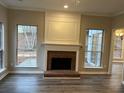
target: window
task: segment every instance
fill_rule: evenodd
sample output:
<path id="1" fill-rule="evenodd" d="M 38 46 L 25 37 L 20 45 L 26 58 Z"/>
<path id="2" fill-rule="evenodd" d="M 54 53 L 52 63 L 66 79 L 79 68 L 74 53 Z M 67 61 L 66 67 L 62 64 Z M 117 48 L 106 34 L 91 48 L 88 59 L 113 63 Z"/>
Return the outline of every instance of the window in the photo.
<path id="1" fill-rule="evenodd" d="M 90 29 L 88 30 L 86 36 L 87 34 L 86 39 L 86 44 L 85 59 L 85 65 L 84 63 L 85 67 L 86 68 L 93 68 L 102 67 L 102 65 L 101 61 L 102 55 L 103 41 L 103 32 L 105 31 L 101 30 Z"/>
<path id="2" fill-rule="evenodd" d="M 115 36 L 114 39 L 114 48 L 113 55 L 113 59 L 122 59 L 123 57 L 123 43 L 124 41 L 120 39 L 122 38 Z"/>
<path id="3" fill-rule="evenodd" d="M 37 45 L 37 26 L 23 25 L 17 25 L 18 34 L 17 41 L 17 58 L 16 67 L 37 67 L 37 60 L 36 62 L 37 58 L 37 51 L 36 53 Z"/>
<path id="4" fill-rule="evenodd" d="M 2 23 L 0 23 L 0 69 L 3 69 L 4 67 L 3 55 L 4 47 L 4 28 Z"/>

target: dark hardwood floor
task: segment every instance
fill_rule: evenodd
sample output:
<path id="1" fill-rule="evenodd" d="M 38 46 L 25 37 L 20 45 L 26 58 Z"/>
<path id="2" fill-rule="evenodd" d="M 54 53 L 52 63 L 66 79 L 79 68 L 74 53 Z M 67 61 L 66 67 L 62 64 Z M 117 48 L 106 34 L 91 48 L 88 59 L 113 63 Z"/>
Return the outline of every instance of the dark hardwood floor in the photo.
<path id="1" fill-rule="evenodd" d="M 0 93 L 124 93 L 124 85 L 121 84 L 121 65 L 119 64 L 114 64 L 113 67 L 113 72 L 112 76 L 106 75 L 82 75 L 80 80 L 78 79 L 59 79 L 43 79 L 43 75 L 14 75 L 10 74 L 6 76 L 3 80 L 0 81 Z"/>

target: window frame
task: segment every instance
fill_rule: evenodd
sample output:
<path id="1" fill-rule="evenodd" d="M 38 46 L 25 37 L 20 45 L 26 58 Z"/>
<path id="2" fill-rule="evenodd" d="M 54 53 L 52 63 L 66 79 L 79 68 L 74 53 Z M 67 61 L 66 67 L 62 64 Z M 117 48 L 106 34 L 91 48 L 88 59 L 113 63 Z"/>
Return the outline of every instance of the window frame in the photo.
<path id="1" fill-rule="evenodd" d="M 2 22 L 0 22 L 1 28 L 1 35 L 0 33 L 1 37 L 1 43 L 0 41 L 1 45 L 0 51 L 2 52 L 1 55 L 2 53 L 1 59 L 1 63 L 0 61 L 1 67 L 0 68 L 0 72 L 4 70 L 2 69 L 5 69 L 5 59 L 4 61 L 5 56 L 4 52 L 5 46 L 4 47 L 5 41 L 5 32 L 4 23 Z"/>
<path id="2" fill-rule="evenodd" d="M 103 67 L 103 57 L 104 49 L 105 45 L 104 47 L 105 35 L 105 29 L 99 28 L 88 28 L 84 31 L 86 32 L 85 37 L 85 47 L 84 60 L 84 68 L 87 69 L 96 69 L 94 68 L 98 69 L 102 69 Z M 102 34 L 102 42 L 101 49 L 100 54 L 101 52 L 100 61 L 100 65 L 101 63 L 100 67 L 89 67 L 85 66 L 86 59 L 85 58 L 87 50 L 88 42 L 88 35 L 87 37 L 88 31 L 90 31 L 91 30 L 102 30 L 103 31 Z"/>
<path id="3" fill-rule="evenodd" d="M 37 60 L 38 58 L 36 56 L 36 67 L 19 67 L 17 66 L 18 56 L 18 27 L 19 25 L 24 26 L 36 26 L 37 28 L 37 42 L 38 40 L 38 25 L 26 24 L 16 24 L 16 60 L 14 66 L 17 68 L 37 68 L 38 66 L 38 61 Z M 36 55 L 38 55 L 37 52 L 37 46 L 36 49 Z M 38 46 L 38 43 L 37 44 Z"/>

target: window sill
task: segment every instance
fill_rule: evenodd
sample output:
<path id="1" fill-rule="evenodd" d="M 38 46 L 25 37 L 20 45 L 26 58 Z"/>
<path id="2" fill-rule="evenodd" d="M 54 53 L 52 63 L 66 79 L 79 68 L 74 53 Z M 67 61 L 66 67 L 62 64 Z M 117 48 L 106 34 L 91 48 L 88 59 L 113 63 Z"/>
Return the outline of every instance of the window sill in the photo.
<path id="1" fill-rule="evenodd" d="M 6 69 L 7 68 L 4 68 L 0 70 L 0 73 L 4 72 Z"/>
<path id="2" fill-rule="evenodd" d="M 90 69 L 102 69 L 104 67 L 85 67 L 83 68 Z"/>

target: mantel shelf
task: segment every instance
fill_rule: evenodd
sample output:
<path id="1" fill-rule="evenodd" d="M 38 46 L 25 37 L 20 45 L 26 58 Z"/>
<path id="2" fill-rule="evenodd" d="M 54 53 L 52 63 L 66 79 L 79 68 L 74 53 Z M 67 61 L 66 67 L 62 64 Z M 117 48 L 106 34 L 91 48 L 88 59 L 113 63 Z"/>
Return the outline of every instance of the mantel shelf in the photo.
<path id="1" fill-rule="evenodd" d="M 49 45 L 62 46 L 74 46 L 81 47 L 83 45 L 81 44 L 66 44 L 58 43 L 60 44 L 56 43 L 50 43 L 42 42 L 41 45 Z"/>

